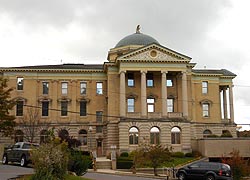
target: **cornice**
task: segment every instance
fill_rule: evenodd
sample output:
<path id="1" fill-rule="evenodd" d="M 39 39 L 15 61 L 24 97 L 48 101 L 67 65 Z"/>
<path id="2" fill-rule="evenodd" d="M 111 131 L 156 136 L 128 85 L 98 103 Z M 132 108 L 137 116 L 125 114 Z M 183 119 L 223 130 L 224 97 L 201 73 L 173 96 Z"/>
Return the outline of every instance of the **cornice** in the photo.
<path id="1" fill-rule="evenodd" d="M 68 73 L 79 73 L 86 72 L 84 73 L 89 72 L 104 72 L 104 70 L 86 69 L 38 69 L 22 68 L 24 69 L 16 68 L 2 68 L 1 67 L 0 72 L 51 72 L 56 73 L 60 72 L 61 74 L 61 72 Z"/>

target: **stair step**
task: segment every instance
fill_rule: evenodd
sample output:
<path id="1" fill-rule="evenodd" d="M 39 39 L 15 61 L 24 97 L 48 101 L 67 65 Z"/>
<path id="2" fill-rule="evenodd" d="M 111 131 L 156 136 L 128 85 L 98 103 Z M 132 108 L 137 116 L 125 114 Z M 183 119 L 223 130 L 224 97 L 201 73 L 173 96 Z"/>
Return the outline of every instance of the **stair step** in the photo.
<path id="1" fill-rule="evenodd" d="M 104 158 L 97 158 L 96 161 L 96 165 L 97 169 L 111 169 L 112 165 L 111 164 L 111 160 Z"/>

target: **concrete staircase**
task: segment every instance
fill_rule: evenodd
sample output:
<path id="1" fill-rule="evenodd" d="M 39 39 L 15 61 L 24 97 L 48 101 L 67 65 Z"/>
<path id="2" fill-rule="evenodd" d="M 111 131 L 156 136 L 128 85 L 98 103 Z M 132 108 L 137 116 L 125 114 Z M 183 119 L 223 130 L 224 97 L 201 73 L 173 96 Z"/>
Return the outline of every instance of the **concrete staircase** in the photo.
<path id="1" fill-rule="evenodd" d="M 107 157 L 98 157 L 96 160 L 96 168 L 99 169 L 111 169 L 112 167 L 111 162 L 112 164 L 111 160 L 106 158 Z"/>

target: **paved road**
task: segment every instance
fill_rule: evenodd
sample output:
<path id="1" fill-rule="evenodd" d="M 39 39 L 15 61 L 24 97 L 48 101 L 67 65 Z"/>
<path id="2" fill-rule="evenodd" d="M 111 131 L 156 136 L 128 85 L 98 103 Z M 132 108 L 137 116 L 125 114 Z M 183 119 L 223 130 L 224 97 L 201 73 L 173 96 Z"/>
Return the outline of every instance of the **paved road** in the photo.
<path id="1" fill-rule="evenodd" d="M 0 180 L 7 180 L 11 178 L 17 177 L 19 175 L 30 174 L 34 173 L 34 172 L 33 168 L 29 167 L 20 167 L 20 165 L 13 165 L 15 164 L 7 165 L 2 165 L 0 161 Z M 116 179 L 123 180 L 156 180 L 153 178 L 148 178 L 131 176 L 110 174 L 106 174 L 90 172 L 84 175 L 84 177 L 89 178 L 95 180 L 118 180 Z"/>
<path id="2" fill-rule="evenodd" d="M 20 167 L 20 165 L 4 165 L 0 164 L 0 180 L 8 180 L 9 178 L 13 178 L 18 176 L 19 175 L 30 174 L 34 172 L 33 168 L 27 167 L 28 168 L 24 167 Z"/>

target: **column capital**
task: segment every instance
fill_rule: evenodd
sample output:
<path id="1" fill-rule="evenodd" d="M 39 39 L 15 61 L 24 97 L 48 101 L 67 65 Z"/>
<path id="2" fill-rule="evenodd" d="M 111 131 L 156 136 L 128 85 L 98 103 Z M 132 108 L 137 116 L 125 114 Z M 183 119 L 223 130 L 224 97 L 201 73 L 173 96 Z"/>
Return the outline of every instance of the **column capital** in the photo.
<path id="1" fill-rule="evenodd" d="M 161 73 L 163 74 L 167 74 L 168 72 L 169 71 L 162 70 Z"/>
<path id="2" fill-rule="evenodd" d="M 147 70 L 141 70 L 141 72 L 140 70 L 141 74 L 146 74 L 147 72 Z"/>
<path id="3" fill-rule="evenodd" d="M 127 73 L 126 72 L 126 70 L 122 70 L 124 71 L 120 71 L 119 74 Z"/>

